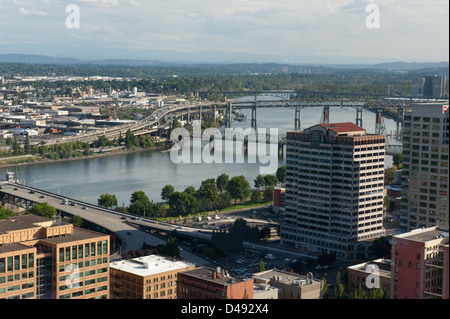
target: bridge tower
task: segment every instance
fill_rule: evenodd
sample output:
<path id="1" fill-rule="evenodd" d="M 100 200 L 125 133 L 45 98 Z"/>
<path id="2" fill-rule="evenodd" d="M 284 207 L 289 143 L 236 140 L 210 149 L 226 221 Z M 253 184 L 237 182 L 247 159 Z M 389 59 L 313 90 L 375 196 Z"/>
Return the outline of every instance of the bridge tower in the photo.
<path id="1" fill-rule="evenodd" d="M 377 108 L 376 115 L 375 134 L 380 135 L 387 135 L 387 134 L 383 117 L 382 116 L 382 110 Z"/>
<path id="2" fill-rule="evenodd" d="M 397 108 L 397 117 L 398 119 L 396 123 L 396 133 L 395 135 L 397 139 L 401 138 L 402 134 L 402 129 L 404 114 L 404 103 L 402 106 Z"/>
<path id="3" fill-rule="evenodd" d="M 362 128 L 363 127 L 362 114 L 362 109 L 364 109 L 360 106 L 357 106 L 356 109 L 356 122 L 355 124 Z"/>
<path id="4" fill-rule="evenodd" d="M 320 124 L 329 124 L 329 106 L 325 106 L 323 109 L 322 115 L 321 119 Z"/>
<path id="5" fill-rule="evenodd" d="M 232 117 L 232 103 L 229 103 L 228 106 L 228 110 L 224 112 L 225 114 L 225 126 L 226 128 L 230 128 L 231 127 Z"/>
<path id="6" fill-rule="evenodd" d="M 295 114 L 294 121 L 295 131 L 300 130 L 301 124 L 301 108 L 300 106 L 296 106 L 295 109 Z"/>
<path id="7" fill-rule="evenodd" d="M 256 92 L 255 95 L 255 101 L 253 105 L 252 106 L 252 110 L 251 127 L 254 128 L 256 131 L 257 129 L 257 97 Z"/>

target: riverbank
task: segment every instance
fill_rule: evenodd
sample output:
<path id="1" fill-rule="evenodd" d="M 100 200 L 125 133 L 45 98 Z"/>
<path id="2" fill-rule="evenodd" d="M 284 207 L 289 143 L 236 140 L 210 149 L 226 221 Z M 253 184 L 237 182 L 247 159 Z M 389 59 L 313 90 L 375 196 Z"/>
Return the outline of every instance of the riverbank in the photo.
<path id="1" fill-rule="evenodd" d="M 36 164 L 43 164 L 52 163 L 73 161 L 89 159 L 98 158 L 102 158 L 112 156 L 148 151 L 162 151 L 166 148 L 162 147 L 153 147 L 151 148 L 146 148 L 122 149 L 100 153 L 78 157 L 74 157 L 54 160 L 49 159 L 44 156 L 38 155 L 26 155 L 11 157 L 4 158 L 0 158 L 0 168 L 5 168 L 21 166 Z"/>

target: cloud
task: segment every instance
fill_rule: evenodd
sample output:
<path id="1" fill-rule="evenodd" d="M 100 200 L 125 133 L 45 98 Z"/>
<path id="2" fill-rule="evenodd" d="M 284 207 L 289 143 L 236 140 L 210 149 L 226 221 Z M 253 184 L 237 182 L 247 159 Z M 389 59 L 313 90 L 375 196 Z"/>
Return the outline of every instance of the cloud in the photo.
<path id="1" fill-rule="evenodd" d="M 116 6 L 119 4 L 118 0 L 81 0 L 80 2 L 84 4 L 90 4 L 90 5 L 103 7 Z"/>
<path id="2" fill-rule="evenodd" d="M 46 16 L 49 14 L 46 12 L 42 11 L 35 8 L 34 8 L 30 10 L 26 9 L 22 7 L 20 8 L 19 9 L 19 13 L 22 15 L 27 15 L 42 16 Z"/>

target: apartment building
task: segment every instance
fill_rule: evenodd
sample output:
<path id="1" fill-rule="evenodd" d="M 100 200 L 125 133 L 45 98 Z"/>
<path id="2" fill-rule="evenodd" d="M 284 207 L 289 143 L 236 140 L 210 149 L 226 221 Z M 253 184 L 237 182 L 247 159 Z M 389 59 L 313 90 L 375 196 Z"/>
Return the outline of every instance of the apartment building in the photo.
<path id="1" fill-rule="evenodd" d="M 360 287 L 368 293 L 372 288 L 380 288 L 388 296 L 390 295 L 391 287 L 391 280 L 392 276 L 391 267 L 392 262 L 388 259 L 378 259 L 354 265 L 347 267 L 348 290 L 348 294 L 354 293 Z"/>
<path id="2" fill-rule="evenodd" d="M 23 215 L 0 220 L 0 299 L 107 299 L 109 295 L 109 235 L 102 234 L 77 228 L 71 224 L 34 215 Z"/>
<path id="3" fill-rule="evenodd" d="M 385 136 L 367 134 L 365 130 L 352 123 L 332 123 L 315 125 L 305 130 L 287 133 L 286 186 L 286 198 L 285 221 L 281 227 L 281 244 L 305 251 L 317 253 L 333 253 L 342 257 L 367 257 L 368 241 L 386 234 L 382 224 L 383 210 L 384 165 L 385 157 Z"/>
<path id="4" fill-rule="evenodd" d="M 392 240 L 392 263 L 391 298 L 396 299 L 449 299 L 449 231 L 448 224 L 446 228 L 436 226 L 422 229 L 416 229 L 400 235 L 394 236 Z"/>
<path id="5" fill-rule="evenodd" d="M 157 255 L 151 255 L 128 260 L 115 261 L 110 264 L 111 292 L 110 299 L 177 299 L 177 280 L 179 272 L 194 269 L 194 265 L 183 261 L 179 261 Z"/>
<path id="6" fill-rule="evenodd" d="M 206 267 L 197 267 L 197 268 L 178 273 L 177 290 L 178 299 L 253 299 L 254 292 L 253 279 L 249 278 L 233 278 L 225 271 L 218 268 L 217 269 Z"/>
<path id="7" fill-rule="evenodd" d="M 401 208 L 401 227 L 408 231 L 418 228 L 449 224 L 449 205 L 448 201 L 449 191 L 448 171 L 449 159 L 449 117 L 448 104 L 442 103 L 419 103 L 413 105 L 405 113 L 403 127 L 402 183 Z"/>

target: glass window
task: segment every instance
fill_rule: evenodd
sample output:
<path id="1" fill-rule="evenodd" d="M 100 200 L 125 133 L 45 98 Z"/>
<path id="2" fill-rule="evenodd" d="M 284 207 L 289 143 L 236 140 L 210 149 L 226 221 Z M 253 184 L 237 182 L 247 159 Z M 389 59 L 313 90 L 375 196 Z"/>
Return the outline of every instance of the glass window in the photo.
<path id="1" fill-rule="evenodd" d="M 83 245 L 81 244 L 82 245 L 78 245 L 78 258 L 83 258 Z"/>
<path id="2" fill-rule="evenodd" d="M 70 261 L 70 247 L 66 247 L 65 250 L 65 259 L 66 261 Z"/>
<path id="3" fill-rule="evenodd" d="M 73 260 L 77 259 L 77 245 L 73 245 L 75 246 L 72 246 L 72 258 Z"/>
<path id="4" fill-rule="evenodd" d="M 22 257 L 22 269 L 26 269 L 27 267 L 27 254 L 23 254 Z"/>
<path id="5" fill-rule="evenodd" d="M 108 250 L 108 242 L 109 241 L 105 240 L 103 242 L 103 254 L 107 254 Z"/>
<path id="6" fill-rule="evenodd" d="M 20 270 L 20 256 L 14 256 L 14 270 Z"/>
<path id="7" fill-rule="evenodd" d="M 5 260 L 5 258 L 0 258 L 0 273 L 5 273 L 6 269 Z"/>

